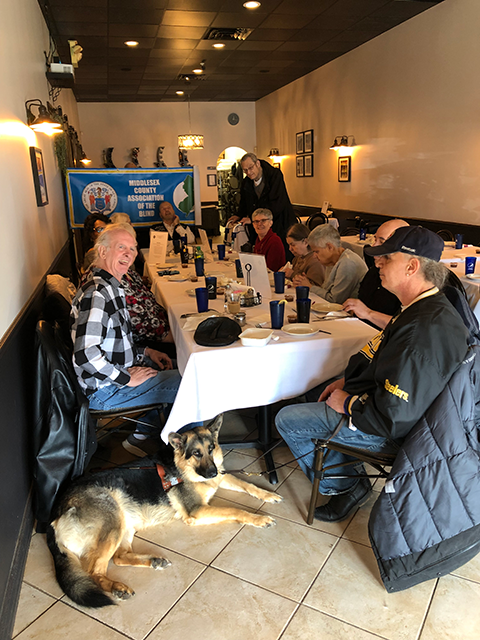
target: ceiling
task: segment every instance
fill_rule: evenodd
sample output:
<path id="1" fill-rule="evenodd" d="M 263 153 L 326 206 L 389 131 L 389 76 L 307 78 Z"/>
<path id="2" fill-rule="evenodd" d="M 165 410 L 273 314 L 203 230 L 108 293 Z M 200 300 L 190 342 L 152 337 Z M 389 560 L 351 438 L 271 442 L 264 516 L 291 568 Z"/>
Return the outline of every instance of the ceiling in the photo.
<path id="1" fill-rule="evenodd" d="M 83 48 L 83 57 L 75 71 L 74 91 L 78 102 L 149 102 L 185 100 L 175 94 L 178 89 L 190 94 L 192 101 L 255 101 L 368 41 L 442 1 L 434 0 L 262 0 L 259 9 L 249 10 L 243 7 L 244 0 L 38 0 L 63 63 L 71 63 L 68 40 L 76 40 Z M 251 31 L 245 40 L 217 40 L 226 44 L 220 51 L 212 47 L 214 40 L 204 39 L 211 28 L 216 37 L 222 28 L 243 28 Z M 205 73 L 187 82 L 178 78 L 180 74 L 189 74 L 205 60 Z M 124 42 L 130 39 L 140 42 L 136 48 L 128 48 Z"/>

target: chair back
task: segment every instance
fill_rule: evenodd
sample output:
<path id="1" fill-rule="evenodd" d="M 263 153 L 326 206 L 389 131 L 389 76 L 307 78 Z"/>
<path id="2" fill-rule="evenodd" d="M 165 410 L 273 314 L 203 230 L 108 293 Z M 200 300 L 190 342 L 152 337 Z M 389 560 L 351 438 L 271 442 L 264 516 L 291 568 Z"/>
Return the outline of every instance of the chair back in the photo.
<path id="1" fill-rule="evenodd" d="M 326 224 L 328 220 L 327 219 L 326 215 L 321 212 L 316 212 L 309 217 L 306 223 L 306 225 L 309 229 L 311 231 L 316 227 L 320 225 Z"/>

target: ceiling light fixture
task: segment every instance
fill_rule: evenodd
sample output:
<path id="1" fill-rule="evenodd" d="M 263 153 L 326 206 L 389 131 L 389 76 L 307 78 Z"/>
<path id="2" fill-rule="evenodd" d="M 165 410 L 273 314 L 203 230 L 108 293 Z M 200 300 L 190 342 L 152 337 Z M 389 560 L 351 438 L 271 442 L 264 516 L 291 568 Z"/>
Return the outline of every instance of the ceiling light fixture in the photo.
<path id="1" fill-rule="evenodd" d="M 180 90 L 179 90 L 175 92 L 177 93 L 176 94 L 180 96 L 184 95 L 184 91 Z"/>
<path id="2" fill-rule="evenodd" d="M 196 68 L 191 71 L 197 75 L 203 74 L 205 71 L 205 60 L 202 60 L 202 61 L 197 68 Z"/>
<path id="3" fill-rule="evenodd" d="M 214 43 L 212 46 L 217 49 L 221 49 L 225 47 L 225 43 Z"/>
<path id="4" fill-rule="evenodd" d="M 248 9 L 255 9 L 261 6 L 261 3 L 258 1 L 250 0 L 244 3 L 243 2 L 243 6 Z"/>
<path id="5" fill-rule="evenodd" d="M 129 41 L 125 41 L 124 44 L 129 47 L 135 47 L 139 45 L 139 43 L 138 41 L 130 40 Z"/>
<path id="6" fill-rule="evenodd" d="M 189 150 L 204 149 L 204 139 L 203 135 L 191 133 L 191 124 L 190 101 L 190 94 L 188 94 L 188 110 L 189 130 L 189 134 L 178 135 L 178 146 L 179 150 Z"/>
<path id="7" fill-rule="evenodd" d="M 356 146 L 355 139 L 353 135 L 346 136 L 345 134 L 341 136 L 336 136 L 333 143 L 330 147 L 331 150 L 340 150 L 344 151 L 352 147 Z M 350 143 L 348 142 L 351 137 L 352 142 Z"/>
<path id="8" fill-rule="evenodd" d="M 26 101 L 25 105 L 27 114 L 27 125 L 36 132 L 41 132 L 50 136 L 63 131 L 63 125 L 59 122 L 55 121 L 49 114 L 45 105 L 38 99 Z M 32 111 L 32 107 L 38 107 L 38 114 L 36 118 Z"/>

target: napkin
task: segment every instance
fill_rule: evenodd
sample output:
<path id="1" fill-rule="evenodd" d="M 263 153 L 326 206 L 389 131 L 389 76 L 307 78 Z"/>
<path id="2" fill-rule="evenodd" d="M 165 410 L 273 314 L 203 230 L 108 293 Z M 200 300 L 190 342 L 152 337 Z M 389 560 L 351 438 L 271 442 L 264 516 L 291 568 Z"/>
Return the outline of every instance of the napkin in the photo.
<path id="1" fill-rule="evenodd" d="M 206 319 L 210 317 L 214 317 L 222 315 L 218 312 L 214 310 L 200 313 L 185 319 L 182 328 L 185 331 L 195 331 L 200 323 Z"/>

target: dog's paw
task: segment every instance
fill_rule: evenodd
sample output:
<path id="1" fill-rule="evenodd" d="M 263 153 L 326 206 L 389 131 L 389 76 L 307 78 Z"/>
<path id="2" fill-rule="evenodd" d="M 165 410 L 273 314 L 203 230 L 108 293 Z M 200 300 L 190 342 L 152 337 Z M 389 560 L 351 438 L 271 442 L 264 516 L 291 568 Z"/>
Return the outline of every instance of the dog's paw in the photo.
<path id="1" fill-rule="evenodd" d="M 126 600 L 130 598 L 136 594 L 132 589 L 125 585 L 121 583 L 115 583 L 113 587 L 111 592 L 112 596 L 119 600 Z"/>
<path id="2" fill-rule="evenodd" d="M 261 528 L 268 528 L 273 526 L 276 525 L 276 520 L 273 518 L 269 516 L 263 516 L 257 515 L 252 519 L 251 524 L 254 526 Z"/>
<path id="3" fill-rule="evenodd" d="M 184 523 L 190 526 L 195 526 L 196 524 L 196 519 L 193 517 L 187 517 L 184 519 Z"/>
<path id="4" fill-rule="evenodd" d="M 151 558 L 151 567 L 156 570 L 160 570 L 165 568 L 169 566 L 171 566 L 171 562 L 168 560 L 164 558 L 158 557 L 153 557 L 155 558 Z"/>
<path id="5" fill-rule="evenodd" d="M 268 492 L 266 496 L 263 498 L 265 502 L 274 503 L 278 503 L 283 501 L 283 497 L 280 495 L 272 492 Z"/>

